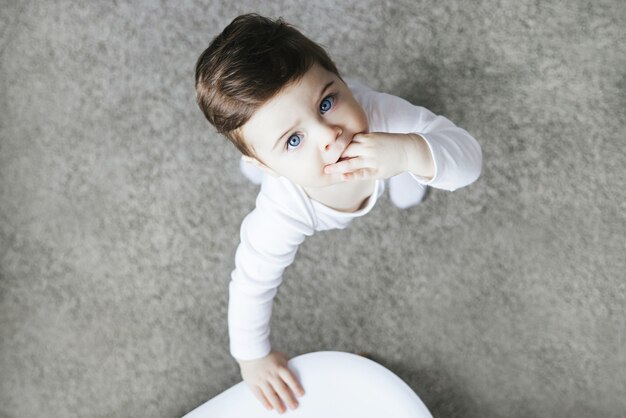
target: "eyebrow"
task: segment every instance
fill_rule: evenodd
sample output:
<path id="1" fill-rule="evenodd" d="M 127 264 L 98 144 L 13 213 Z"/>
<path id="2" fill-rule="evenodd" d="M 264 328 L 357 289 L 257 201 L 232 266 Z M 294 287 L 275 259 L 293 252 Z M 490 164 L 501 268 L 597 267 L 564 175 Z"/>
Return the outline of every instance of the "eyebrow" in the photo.
<path id="1" fill-rule="evenodd" d="M 281 135 L 279 137 L 272 148 L 272 153 L 274 150 L 281 141 L 285 135 L 286 135 L 293 129 L 294 129 L 297 124 L 296 122 L 296 124 L 288 129 Z M 321 99 L 324 93 L 334 82 L 334 80 L 333 80 L 329 82 L 322 88 L 322 89 L 319 95 L 318 102 L 320 98 Z"/>

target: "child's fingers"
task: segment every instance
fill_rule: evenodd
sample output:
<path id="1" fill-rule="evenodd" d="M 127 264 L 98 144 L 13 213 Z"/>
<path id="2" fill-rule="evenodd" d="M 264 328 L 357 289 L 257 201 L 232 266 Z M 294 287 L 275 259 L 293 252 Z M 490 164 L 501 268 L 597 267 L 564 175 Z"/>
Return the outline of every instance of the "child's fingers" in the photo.
<path id="1" fill-rule="evenodd" d="M 297 396 L 304 396 L 304 391 L 302 387 L 290 369 L 287 368 L 279 370 L 279 374 L 291 389 Z"/>
<path id="2" fill-rule="evenodd" d="M 253 386 L 252 391 L 256 398 L 263 404 L 266 409 L 270 410 L 272 409 L 272 405 L 271 404 L 267 399 L 263 392 L 258 386 Z"/>
<path id="3" fill-rule="evenodd" d="M 365 149 L 363 145 L 361 143 L 355 142 L 351 142 L 346 148 L 342 154 L 341 153 L 341 157 L 346 158 L 355 157 L 361 155 Z"/>
<path id="4" fill-rule="evenodd" d="M 272 380 L 272 384 L 275 390 L 278 394 L 283 402 L 290 408 L 293 409 L 297 408 L 298 404 L 296 400 L 294 395 L 290 389 L 285 383 L 281 377 Z"/>
<path id="5" fill-rule="evenodd" d="M 265 396 L 269 401 L 273 408 L 280 412 L 284 412 L 284 408 L 279 397 L 275 391 L 271 384 L 267 383 L 262 386 L 261 388 Z"/>
<path id="6" fill-rule="evenodd" d="M 353 134 L 352 141 L 353 144 L 358 143 L 362 143 L 368 140 L 370 133 L 358 133 L 354 135 Z"/>
<path id="7" fill-rule="evenodd" d="M 369 161 L 362 157 L 355 157 L 347 160 L 340 161 L 336 163 L 325 166 L 324 170 L 326 174 L 335 173 L 339 173 L 350 172 L 370 166 Z"/>
<path id="8" fill-rule="evenodd" d="M 362 180 L 370 178 L 373 178 L 374 174 L 373 174 L 372 170 L 365 168 L 364 169 L 360 169 L 352 172 L 344 173 L 342 175 L 342 179 L 347 181 L 350 180 Z"/>

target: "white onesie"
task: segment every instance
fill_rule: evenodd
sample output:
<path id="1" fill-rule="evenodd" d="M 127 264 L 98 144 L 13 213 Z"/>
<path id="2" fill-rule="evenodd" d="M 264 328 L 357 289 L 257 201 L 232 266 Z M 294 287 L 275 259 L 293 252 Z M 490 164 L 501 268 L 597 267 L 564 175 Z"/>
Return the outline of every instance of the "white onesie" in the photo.
<path id="1" fill-rule="evenodd" d="M 266 356 L 271 350 L 269 338 L 272 303 L 281 282 L 284 269 L 292 263 L 299 247 L 306 237 L 318 231 L 346 228 L 354 218 L 368 214 L 385 189 L 385 180 L 376 180 L 375 190 L 361 209 L 351 213 L 337 211 L 309 198 L 302 187 L 285 178 L 265 175 L 256 202 L 256 208 L 245 217 L 241 225 L 240 233 L 241 241 L 236 251 L 235 268 L 231 274 L 229 290 L 228 320 L 231 356 L 239 360 L 251 360 Z M 368 116 L 369 132 L 408 133 L 420 134 L 428 144 L 435 166 L 435 174 L 430 181 L 410 173 L 417 187 L 429 186 L 450 191 L 469 185 L 479 177 L 481 172 L 482 156 L 480 145 L 468 132 L 456 126 L 443 116 L 438 116 L 423 107 L 415 106 L 403 99 L 389 94 L 374 91 L 362 84 L 346 78 L 347 85 Z"/>

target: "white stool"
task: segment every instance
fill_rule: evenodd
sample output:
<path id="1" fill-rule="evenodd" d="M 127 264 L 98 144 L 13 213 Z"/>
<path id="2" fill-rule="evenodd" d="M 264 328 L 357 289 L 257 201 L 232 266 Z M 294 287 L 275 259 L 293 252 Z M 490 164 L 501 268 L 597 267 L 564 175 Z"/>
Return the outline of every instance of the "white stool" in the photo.
<path id="1" fill-rule="evenodd" d="M 381 365 L 371 360 L 351 353 L 327 351 L 301 355 L 290 360 L 289 366 L 301 383 L 305 391 L 304 397 L 296 397 L 300 405 L 294 410 L 288 409 L 281 415 L 274 409 L 268 412 L 243 381 L 239 383 L 185 415 L 184 418 L 255 418 L 283 416 L 297 418 L 378 418 L 383 417 L 406 418 L 433 418 L 421 400 L 411 388 L 396 375 Z"/>

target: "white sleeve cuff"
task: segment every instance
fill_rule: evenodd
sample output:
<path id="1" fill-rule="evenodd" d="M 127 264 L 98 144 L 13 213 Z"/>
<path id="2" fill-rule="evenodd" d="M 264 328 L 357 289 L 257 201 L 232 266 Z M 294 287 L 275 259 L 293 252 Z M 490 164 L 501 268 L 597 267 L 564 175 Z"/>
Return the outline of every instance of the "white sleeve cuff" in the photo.
<path id="1" fill-rule="evenodd" d="M 430 155 L 434 165 L 434 174 L 431 179 L 425 177 L 419 176 L 411 172 L 408 173 L 419 183 L 425 185 L 429 185 L 432 183 L 437 181 L 438 177 L 439 169 L 439 165 L 432 146 L 431 141 L 427 138 L 426 134 L 417 133 L 413 133 L 420 136 L 427 144 L 429 149 Z"/>
<path id="2" fill-rule="evenodd" d="M 241 344 L 237 344 L 237 348 L 231 341 L 231 355 L 237 360 L 243 360 L 243 361 L 260 359 L 266 356 L 271 352 L 271 348 L 269 340 L 265 340 L 265 341 L 257 343 L 253 346 L 246 346 Z"/>

